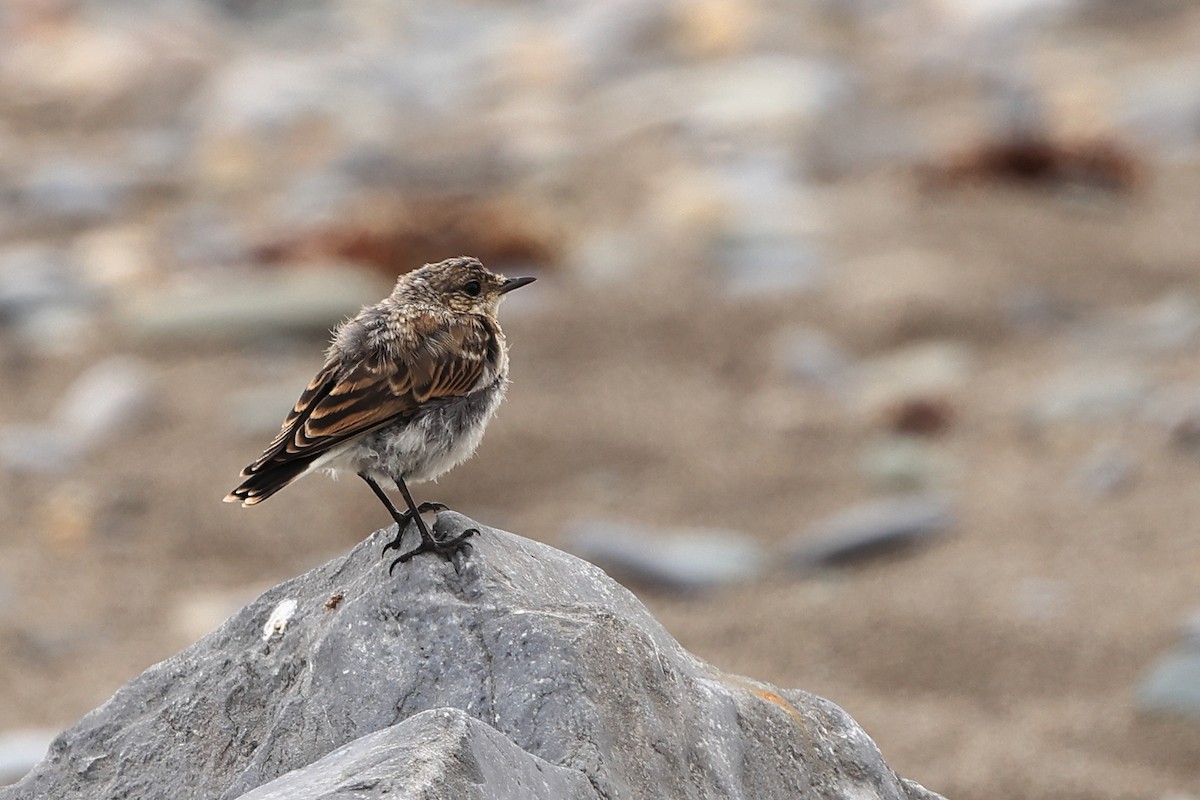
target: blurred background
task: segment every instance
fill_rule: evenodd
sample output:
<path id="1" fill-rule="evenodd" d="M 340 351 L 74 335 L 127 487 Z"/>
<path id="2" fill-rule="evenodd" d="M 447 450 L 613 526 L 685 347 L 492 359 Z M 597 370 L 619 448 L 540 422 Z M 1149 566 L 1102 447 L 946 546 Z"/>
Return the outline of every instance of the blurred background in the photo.
<path id="1" fill-rule="evenodd" d="M 310 478 L 251 511 L 220 504 L 317 368 L 332 325 L 387 293 L 398 272 L 464 253 L 500 271 L 540 277 L 501 309 L 512 352 L 513 389 L 474 459 L 416 495 L 595 560 L 628 584 L 686 647 L 723 669 L 825 696 L 851 712 L 899 772 L 953 798 L 1200 798 L 1200 306 L 1200 7 L 1184 0 L 504 0 L 293 0 L 3 0 L 0 18 L 0 769 L 11 780 L 37 749 L 143 669 L 188 645 L 267 587 L 344 552 L 390 520 L 365 485 Z"/>

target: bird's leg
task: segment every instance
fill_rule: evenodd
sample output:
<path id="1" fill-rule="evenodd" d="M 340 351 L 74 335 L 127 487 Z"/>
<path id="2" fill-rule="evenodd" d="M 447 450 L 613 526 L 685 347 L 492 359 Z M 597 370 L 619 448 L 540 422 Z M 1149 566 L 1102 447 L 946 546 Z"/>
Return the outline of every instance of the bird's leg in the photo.
<path id="1" fill-rule="evenodd" d="M 394 548 L 398 549 L 404 531 L 413 517 L 412 511 L 400 512 L 378 484 L 367 472 L 357 473 L 371 488 L 374 493 L 385 506 L 398 527 L 396 538 L 385 546 L 383 553 Z M 430 511 L 439 511 L 446 510 L 446 505 L 439 503 L 422 503 L 417 509 L 418 514 Z"/>
<path id="2" fill-rule="evenodd" d="M 435 552 L 449 561 L 453 553 L 471 547 L 465 540 L 479 531 L 475 529 L 469 529 L 448 541 L 439 541 L 431 533 L 420 515 L 421 507 L 416 506 L 411 495 L 403 479 L 398 478 L 394 481 L 402 494 L 409 508 L 409 513 L 417 524 L 421 537 L 421 542 L 417 547 L 395 559 L 389 568 L 390 573 L 397 564 L 405 563 L 417 555 L 424 552 Z M 444 510 L 445 506 L 432 503 Z"/>

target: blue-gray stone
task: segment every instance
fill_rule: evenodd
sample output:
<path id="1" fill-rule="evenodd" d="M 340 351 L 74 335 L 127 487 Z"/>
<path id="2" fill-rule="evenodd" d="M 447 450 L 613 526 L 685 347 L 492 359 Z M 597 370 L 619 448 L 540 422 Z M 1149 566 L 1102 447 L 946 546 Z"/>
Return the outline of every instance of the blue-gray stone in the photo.
<path id="1" fill-rule="evenodd" d="M 1185 643 L 1177 646 L 1160 659 L 1143 680 L 1137 692 L 1138 707 L 1144 712 L 1173 714 L 1200 717 L 1200 648 L 1191 643 Z"/>
<path id="2" fill-rule="evenodd" d="M 627 800 L 650 797 L 935 800 L 938 796 L 896 776 L 865 732 L 838 706 L 812 695 L 721 672 L 684 650 L 633 596 L 596 567 L 542 544 L 480 525 L 455 513 L 442 513 L 435 530 L 445 538 L 479 526 L 470 550 L 450 562 L 426 554 L 390 573 L 379 554 L 395 529 L 379 530 L 347 555 L 270 590 L 190 648 L 142 673 L 54 741 L 46 758 L 16 786 L 0 790 L 0 800 L 158 796 L 166 790 L 174 800 L 339 797 L 485 797 L 494 800 L 558 797 Z M 410 525 L 404 546 L 415 544 L 417 531 Z"/>
<path id="3" fill-rule="evenodd" d="M 441 708 L 420 712 L 392 726 L 354 740 L 312 764 L 292 771 L 243 795 L 237 800 L 343 800 L 349 796 L 361 800 L 378 797 L 396 800 L 435 798 L 462 800 L 488 800 L 492 798 L 520 798 L 524 800 L 601 800 L 583 771 L 555 766 L 525 751 L 500 732 L 455 708 Z"/>
<path id="4" fill-rule="evenodd" d="M 609 520 L 585 520 L 570 524 L 565 536 L 570 551 L 632 583 L 650 584 L 677 590 L 693 590 L 749 580 L 761 574 L 767 559 L 759 545 L 747 536 L 733 531 L 703 529 L 662 531 Z"/>
<path id="5" fill-rule="evenodd" d="M 71 224 L 86 224 L 106 219 L 119 213 L 128 197 L 130 185 L 128 181 L 106 167 L 69 157 L 60 157 L 34 165 L 23 181 L 18 195 L 25 211 L 35 217 Z"/>
<path id="6" fill-rule="evenodd" d="M 941 495 L 919 495 L 908 497 L 875 501 L 856 506 L 817 523 L 786 545 L 793 565 L 804 568 L 828 565 L 839 565 L 909 548 L 951 528 L 956 524 L 956 515 L 949 499 Z"/>

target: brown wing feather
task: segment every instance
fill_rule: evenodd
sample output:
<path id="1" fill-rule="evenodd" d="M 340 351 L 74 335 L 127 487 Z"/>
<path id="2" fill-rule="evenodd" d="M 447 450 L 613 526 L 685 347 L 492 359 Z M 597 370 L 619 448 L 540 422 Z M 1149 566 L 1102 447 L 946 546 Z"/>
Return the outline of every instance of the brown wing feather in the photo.
<path id="1" fill-rule="evenodd" d="M 331 358 L 304 391 L 284 423 L 282 429 L 260 457 L 241 473 L 247 480 L 225 499 L 256 503 L 298 477 L 315 458 L 346 441 L 412 415 L 422 404 L 439 399 L 464 396 L 477 384 L 495 349 L 490 345 L 494 334 L 482 320 L 470 319 L 447 324 L 433 319 L 424 319 L 426 329 L 416 337 L 419 346 L 390 359 L 376 355 L 362 360 L 347 371 L 337 358 Z M 279 470 L 282 482 L 265 481 L 265 473 Z"/>

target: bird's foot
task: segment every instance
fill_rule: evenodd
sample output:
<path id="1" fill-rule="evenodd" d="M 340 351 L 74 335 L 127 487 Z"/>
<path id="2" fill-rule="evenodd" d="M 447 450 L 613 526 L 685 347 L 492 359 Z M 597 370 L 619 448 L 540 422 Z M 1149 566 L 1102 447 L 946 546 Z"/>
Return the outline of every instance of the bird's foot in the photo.
<path id="1" fill-rule="evenodd" d="M 428 552 L 435 552 L 449 562 L 456 552 L 465 552 L 470 550 L 471 544 L 466 540 L 478 533 L 478 529 L 470 528 L 451 539 L 445 540 L 439 540 L 431 534 L 427 536 L 423 535 L 421 543 L 417 547 L 394 560 L 389 568 L 389 575 L 398 564 L 405 563 L 421 553 Z"/>
<path id="2" fill-rule="evenodd" d="M 400 548 L 403 535 L 407 527 L 412 521 L 413 516 L 410 510 L 394 515 L 394 519 L 397 524 L 397 535 L 385 545 L 381 555 L 385 555 L 390 550 Z M 446 505 L 438 502 L 424 502 L 417 507 L 418 514 L 431 512 L 440 513 L 449 509 Z"/>

